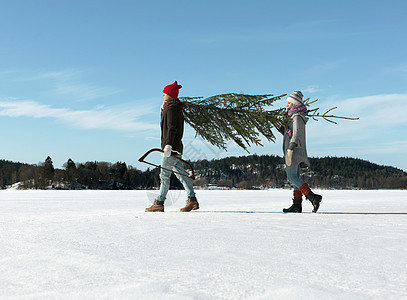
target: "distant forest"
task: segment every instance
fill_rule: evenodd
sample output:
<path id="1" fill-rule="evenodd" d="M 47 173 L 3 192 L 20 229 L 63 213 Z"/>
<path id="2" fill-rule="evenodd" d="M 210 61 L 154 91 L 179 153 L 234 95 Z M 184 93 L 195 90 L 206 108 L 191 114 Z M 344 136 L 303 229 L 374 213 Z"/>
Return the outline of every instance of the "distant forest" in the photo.
<path id="1" fill-rule="evenodd" d="M 399 169 L 392 167 L 378 165 L 364 160 L 346 157 L 326 157 L 322 158 L 310 158 L 311 168 L 302 169 L 301 175 L 310 185 L 316 188 L 329 189 L 329 188 L 340 189 L 398 189 L 407 188 L 407 173 Z M 287 180 L 285 170 L 284 160 L 281 156 L 265 155 L 249 155 L 251 156 L 231 157 L 218 160 L 206 161 L 198 161 L 193 163 L 196 173 L 200 175 L 199 184 L 215 184 L 223 186 L 236 186 L 244 188 L 259 187 L 289 187 Z"/>
<path id="2" fill-rule="evenodd" d="M 4 188 L 17 183 L 19 189 L 44 189 L 48 188 L 61 189 L 151 189 L 159 187 L 159 168 L 142 171 L 128 165 L 124 162 L 111 163 L 107 162 L 96 162 L 76 163 L 70 159 L 64 164 L 63 169 L 54 168 L 51 156 L 47 157 L 44 162 L 37 165 L 0 160 L 0 185 Z M 407 189 L 407 173 L 397 168 L 378 165 L 364 160 L 346 157 L 325 157 L 323 158 L 310 158 L 311 167 L 302 170 L 301 176 L 314 188 L 330 189 Z M 192 162 L 197 179 L 195 180 L 194 185 L 203 187 L 212 186 L 249 189 L 262 188 L 278 188 L 290 186 L 286 178 L 284 162 L 282 157 L 271 155 L 248 155 L 250 156 L 232 157 L 208 161 L 204 160 Z M 171 188 L 176 189 L 182 188 L 181 184 L 172 177 Z"/>

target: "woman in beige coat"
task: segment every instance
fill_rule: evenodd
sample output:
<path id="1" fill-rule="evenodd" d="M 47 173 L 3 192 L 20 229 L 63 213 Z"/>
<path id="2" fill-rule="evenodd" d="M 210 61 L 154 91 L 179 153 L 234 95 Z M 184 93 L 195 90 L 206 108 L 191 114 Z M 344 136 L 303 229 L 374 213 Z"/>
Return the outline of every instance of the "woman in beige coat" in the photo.
<path id="1" fill-rule="evenodd" d="M 287 115 L 288 119 L 286 128 L 284 132 L 283 148 L 286 165 L 286 169 L 287 177 L 294 187 L 293 198 L 293 205 L 287 209 L 283 209 L 283 212 L 291 212 L 302 213 L 302 194 L 313 204 L 313 213 L 318 211 L 322 196 L 313 193 L 308 186 L 300 177 L 300 168 L 304 168 L 310 165 L 307 154 L 306 147 L 306 136 L 305 129 L 308 118 L 306 117 L 307 113 L 307 109 L 303 102 L 303 95 L 300 91 L 296 91 L 287 98 Z"/>

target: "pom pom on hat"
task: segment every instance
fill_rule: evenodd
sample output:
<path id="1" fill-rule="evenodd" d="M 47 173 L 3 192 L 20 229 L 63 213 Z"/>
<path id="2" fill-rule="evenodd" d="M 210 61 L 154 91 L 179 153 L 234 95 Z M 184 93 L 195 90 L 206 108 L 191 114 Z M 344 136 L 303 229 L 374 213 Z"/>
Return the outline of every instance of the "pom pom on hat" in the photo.
<path id="1" fill-rule="evenodd" d="M 183 88 L 182 87 L 182 85 L 178 85 L 177 81 L 173 82 L 175 83 L 165 86 L 163 93 L 167 94 L 168 95 L 173 98 L 177 98 L 179 93 L 179 89 Z"/>
<path id="2" fill-rule="evenodd" d="M 303 95 L 301 91 L 296 91 L 290 95 L 287 99 L 287 101 L 293 103 L 294 105 L 303 104 Z"/>

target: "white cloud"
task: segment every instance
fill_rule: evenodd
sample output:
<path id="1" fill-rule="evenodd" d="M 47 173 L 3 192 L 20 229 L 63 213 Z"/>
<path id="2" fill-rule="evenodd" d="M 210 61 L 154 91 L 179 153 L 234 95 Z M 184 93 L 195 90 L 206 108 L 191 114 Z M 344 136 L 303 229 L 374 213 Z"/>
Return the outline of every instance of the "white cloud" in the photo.
<path id="1" fill-rule="evenodd" d="M 52 118 L 82 129 L 106 129 L 124 131 L 157 130 L 158 125 L 144 123 L 138 120 L 145 113 L 149 112 L 149 108 L 142 109 L 134 105 L 124 105 L 100 108 L 95 110 L 73 110 L 65 108 L 54 108 L 48 105 L 44 105 L 34 101 L 24 101 L 12 99 L 0 100 L 0 116 L 17 117 L 46 118 Z"/>
<path id="2" fill-rule="evenodd" d="M 407 72 L 407 64 L 399 64 L 397 65 L 393 65 L 395 66 L 388 67 L 384 70 L 386 74 L 387 73 L 401 73 L 405 75 Z"/>
<path id="3" fill-rule="evenodd" d="M 365 126 L 372 126 L 372 129 L 379 126 L 385 126 L 402 124 L 406 124 L 407 120 L 403 107 L 407 100 L 407 94 L 383 94 L 381 95 L 377 95 L 353 98 L 327 103 L 338 107 L 337 112 L 343 114 L 354 116 L 360 116 L 360 120 L 356 122 Z"/>
<path id="4" fill-rule="evenodd" d="M 380 143 L 372 147 L 369 145 L 348 145 L 344 146 L 338 145 L 326 145 L 321 152 L 318 148 L 311 146 L 313 155 L 318 156 L 325 156 L 328 152 L 330 156 L 331 155 L 344 156 L 349 156 L 349 153 L 352 153 L 352 156 L 363 156 L 375 154 L 384 155 L 399 154 L 403 154 L 407 152 L 407 141 L 399 141 L 395 142 L 386 142 Z"/>
<path id="5" fill-rule="evenodd" d="M 323 90 L 319 88 L 320 87 L 316 85 L 312 85 L 312 86 L 307 87 L 304 89 L 302 89 L 302 92 L 309 93 L 313 93 L 320 92 Z"/>
<path id="6" fill-rule="evenodd" d="M 397 70 L 401 71 L 399 72 L 407 73 L 407 64 L 402 64 L 404 65 L 400 65 Z"/>
<path id="7" fill-rule="evenodd" d="M 322 63 L 314 66 L 308 69 L 307 72 L 307 73 L 312 74 L 321 74 L 338 69 L 343 63 L 343 61 L 332 61 L 330 62 Z"/>
<path id="8" fill-rule="evenodd" d="M 66 97 L 69 101 L 80 102 L 84 102 L 102 98 L 120 93 L 121 90 L 114 89 L 107 87 L 102 87 L 93 83 L 85 82 L 84 77 L 86 77 L 86 72 L 78 70 L 68 70 L 44 72 L 23 71 L 15 70 L 9 70 L 7 71 L 0 72 L 0 77 L 4 77 L 7 76 L 7 80 L 19 82 L 35 82 L 39 85 L 45 83 L 46 85 L 46 93 L 61 98 Z"/>
<path id="9" fill-rule="evenodd" d="M 328 71 L 332 71 L 337 69 L 341 64 L 341 62 L 337 61 L 333 61 L 331 62 L 324 63 L 322 64 L 316 65 L 308 69 L 308 73 L 313 74 L 320 74 L 324 73 Z"/>
<path id="10" fill-rule="evenodd" d="M 327 101 L 323 103 L 326 108 L 338 106 L 338 109 L 333 111 L 332 114 L 341 116 L 360 117 L 358 121 L 337 120 L 337 125 L 331 124 L 319 118 L 319 122 L 310 120 L 307 130 L 307 134 L 309 141 L 310 155 L 323 156 L 329 155 L 356 156 L 364 157 L 374 155 L 378 157 L 385 156 L 394 156 L 406 151 L 405 132 L 407 121 L 404 111 L 399 105 L 407 101 L 407 95 L 403 94 L 389 94 L 387 95 L 378 95 L 345 99 L 343 100 Z"/>
<path id="11" fill-rule="evenodd" d="M 79 82 L 83 76 L 83 72 L 70 70 L 64 70 L 66 71 L 48 72 L 37 74 L 32 77 L 33 80 L 50 80 L 53 85 L 52 93 L 56 95 L 60 95 L 69 97 L 75 101 L 88 101 L 105 97 L 113 95 L 118 93 L 121 91 L 99 86 L 94 84 L 86 83 L 79 83 Z"/>

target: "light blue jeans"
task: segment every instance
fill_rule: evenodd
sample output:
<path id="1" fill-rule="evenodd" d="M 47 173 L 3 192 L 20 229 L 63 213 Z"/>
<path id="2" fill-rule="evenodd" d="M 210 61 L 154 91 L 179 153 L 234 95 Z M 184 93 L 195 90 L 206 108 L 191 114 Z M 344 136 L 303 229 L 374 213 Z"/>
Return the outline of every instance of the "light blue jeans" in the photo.
<path id="1" fill-rule="evenodd" d="M 304 182 L 300 177 L 300 166 L 298 165 L 296 166 L 294 166 L 290 167 L 286 166 L 286 171 L 287 177 L 290 183 L 293 185 L 294 189 L 295 190 L 299 190 L 299 189 Z"/>
<path id="2" fill-rule="evenodd" d="M 161 168 L 160 177 L 161 181 L 159 195 L 157 198 L 158 201 L 165 201 L 170 185 L 170 178 L 172 171 L 171 173 L 170 169 L 178 173 L 174 173 L 180 181 L 184 187 L 187 192 L 188 197 L 195 197 L 195 193 L 193 187 L 192 181 L 190 177 L 188 177 L 188 173 L 184 170 L 185 164 L 175 158 L 170 156 L 171 157 L 162 157 L 161 164 L 160 166 L 169 170 L 162 169 Z M 186 176 L 179 175 L 181 174 Z"/>

